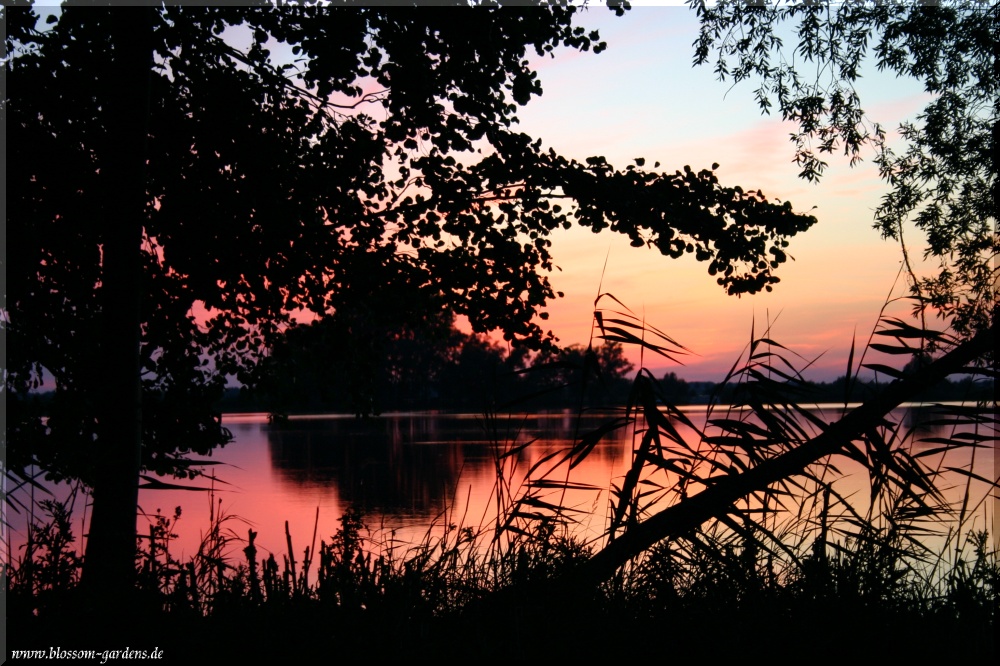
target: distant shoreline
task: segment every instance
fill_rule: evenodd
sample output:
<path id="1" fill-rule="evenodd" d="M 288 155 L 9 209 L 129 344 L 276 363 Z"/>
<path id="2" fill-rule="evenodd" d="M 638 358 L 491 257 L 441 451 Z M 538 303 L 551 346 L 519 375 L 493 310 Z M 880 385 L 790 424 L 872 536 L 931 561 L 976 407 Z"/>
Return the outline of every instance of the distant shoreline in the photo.
<path id="1" fill-rule="evenodd" d="M 481 418 L 483 414 L 474 412 L 453 412 L 443 409 L 388 411 L 367 418 L 401 418 L 423 416 L 447 416 L 448 418 L 469 419 Z M 356 414 L 348 412 L 305 412 L 288 414 L 286 418 L 293 421 L 354 419 L 358 418 Z M 223 419 L 242 423 L 267 422 L 269 415 L 266 411 L 224 411 L 221 415 Z M 897 409 L 912 409 L 929 408 L 937 406 L 972 406 L 976 401 L 926 401 L 901 403 Z M 555 408 L 524 411 L 511 411 L 510 415 L 544 415 L 577 414 L 572 408 Z M 846 409 L 851 410 L 861 406 L 862 402 L 846 403 L 820 403 L 808 406 L 808 409 L 817 411 Z M 710 404 L 675 405 L 679 411 L 689 413 L 703 413 L 709 410 Z M 710 406 L 714 410 L 752 411 L 751 407 L 743 405 L 714 404 Z M 589 410 L 584 414 L 596 417 L 614 413 L 615 408 Z"/>

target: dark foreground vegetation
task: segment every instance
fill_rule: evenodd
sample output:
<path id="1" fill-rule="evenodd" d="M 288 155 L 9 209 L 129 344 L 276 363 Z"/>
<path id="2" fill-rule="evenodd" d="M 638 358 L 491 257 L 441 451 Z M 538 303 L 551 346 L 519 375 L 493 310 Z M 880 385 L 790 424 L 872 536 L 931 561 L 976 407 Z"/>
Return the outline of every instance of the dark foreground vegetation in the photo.
<path id="1" fill-rule="evenodd" d="M 123 618 L 87 615 L 77 586 L 80 564 L 62 507 L 51 504 L 51 522 L 37 532 L 34 553 L 8 574 L 8 647 L 34 649 L 129 645 L 134 649 L 163 649 L 165 660 L 323 659 L 495 659 L 640 657 L 660 659 L 841 659 L 862 655 L 869 659 L 991 659 L 995 648 L 993 628 L 1000 565 L 984 531 L 969 534 L 947 561 L 928 562 L 896 532 L 875 530 L 846 542 L 816 543 L 797 553 L 798 564 L 781 563 L 754 541 L 705 529 L 663 543 L 605 584 L 555 589 L 541 584 L 561 580 L 587 559 L 590 549 L 543 522 L 532 532 L 500 544 L 463 529 L 406 549 L 371 536 L 357 513 L 345 514 L 341 529 L 316 550 L 290 551 L 280 560 L 259 558 L 251 540 L 237 543 L 219 516 L 195 558 L 182 564 L 169 556 L 170 521 L 166 519 L 137 552 L 139 610 Z"/>
<path id="2" fill-rule="evenodd" d="M 503 419 L 491 413 L 482 420 L 496 452 L 496 522 L 460 529 L 445 515 L 420 544 L 399 543 L 390 533 L 368 531 L 364 516 L 349 510 L 335 535 L 314 535 L 312 544 L 292 544 L 278 557 L 257 551 L 252 530 L 238 534 L 230 517 L 216 513 L 196 556 L 182 563 L 170 554 L 176 517 L 163 516 L 139 541 L 134 564 L 138 583 L 128 605 L 108 608 L 98 591 L 80 584 L 83 558 L 76 548 L 65 504 L 41 503 L 49 519 L 36 526 L 25 550 L 8 565 L 8 633 L 15 649 L 121 644 L 125 636 L 132 649 L 163 649 L 167 660 L 526 659 L 546 658 L 769 659 L 992 660 L 1000 559 L 986 526 L 994 482 L 936 456 L 992 445 L 996 439 L 995 401 L 927 409 L 918 418 L 950 429 L 945 437 L 928 437 L 920 423 L 893 423 L 885 413 L 876 423 L 794 468 L 787 464 L 865 409 L 826 424 L 787 396 L 808 392 L 808 383 L 769 372 L 792 365 L 777 344 L 762 337 L 722 385 L 736 384 L 735 405 L 711 411 L 702 432 L 665 398 L 663 384 L 642 373 L 632 384 L 628 406 L 595 429 L 581 433 L 562 455 L 542 458 L 519 487 L 512 482 L 522 444 L 505 441 Z M 613 484 L 605 531 L 598 541 L 584 542 L 573 533 L 574 508 L 563 501 L 567 490 L 598 490 L 566 475 L 608 432 L 634 426 L 633 467 Z M 845 457 L 866 465 L 872 493 L 865 498 L 839 492 L 837 461 Z M 883 392 L 898 402 L 914 393 L 930 368 L 903 374 Z M 779 479 L 726 492 L 780 465 Z M 960 502 L 945 500 L 941 490 L 964 483 Z M 957 362 L 953 351 L 930 365 Z M 886 322 L 889 337 L 906 330 Z M 581 371 L 579 385 L 595 380 Z M 975 376 L 992 371 L 966 367 Z"/>

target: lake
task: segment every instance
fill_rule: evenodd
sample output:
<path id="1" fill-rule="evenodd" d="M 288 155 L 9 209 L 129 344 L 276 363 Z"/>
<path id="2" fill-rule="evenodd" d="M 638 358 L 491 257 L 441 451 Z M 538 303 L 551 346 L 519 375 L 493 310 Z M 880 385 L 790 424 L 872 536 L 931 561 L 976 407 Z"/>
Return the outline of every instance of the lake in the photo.
<path id="1" fill-rule="evenodd" d="M 578 435 L 608 421 L 609 415 L 588 415 L 578 419 L 572 411 L 499 417 L 488 424 L 482 416 L 427 413 L 391 414 L 365 421 L 349 416 L 298 416 L 279 426 L 271 426 L 264 414 L 226 414 L 222 420 L 235 439 L 209 458 L 218 463 L 205 469 L 215 477 L 182 482 L 212 491 L 140 490 L 140 508 L 148 516 L 173 515 L 176 507 L 182 507 L 169 552 L 182 560 L 194 554 L 217 511 L 228 517 L 223 526 L 229 535 L 245 540 L 249 529 L 257 531 L 257 550 L 280 557 L 287 552 L 285 526 L 287 520 L 297 560 L 314 538 L 329 540 L 346 508 L 356 507 L 380 543 L 393 538 L 398 547 L 442 535 L 447 525 L 476 528 L 492 524 L 498 505 L 518 493 L 531 466 L 541 463 L 529 477 L 537 480 L 556 463 Z M 631 462 L 634 433 L 625 426 L 605 436 L 586 459 L 571 471 L 570 481 L 590 488 L 566 493 L 548 489 L 548 500 L 573 509 L 577 522 L 572 530 L 583 538 L 599 538 L 608 522 L 611 483 L 620 485 Z M 836 486 L 840 493 L 865 506 L 870 488 L 869 477 L 857 464 L 837 458 L 837 465 L 846 478 Z M 993 447 L 954 454 L 935 465 L 958 467 L 973 465 L 977 474 L 995 479 Z M 24 517 L 9 513 L 12 555 L 24 541 Z M 952 501 L 960 501 L 965 479 L 956 476 L 947 484 Z M 918 428 L 916 439 L 932 439 L 947 434 L 942 427 Z M 703 408 L 693 408 L 686 413 L 697 427 L 704 427 L 707 416 Z M 915 411 L 898 410 L 891 417 L 913 423 Z M 497 465 L 511 485 L 497 490 Z M 85 529 L 86 512 L 76 511 L 75 527 Z M 548 477 L 565 480 L 568 466 L 564 464 Z M 150 518 L 139 518 L 139 534 L 148 533 Z M 232 556 L 239 563 L 243 544 L 234 541 Z M 498 459 L 498 453 L 526 444 L 518 453 Z M 912 446 L 929 451 L 935 444 L 919 441 Z M 976 482 L 975 491 L 985 497 L 986 485 Z M 978 525 L 986 528 L 984 507 Z"/>

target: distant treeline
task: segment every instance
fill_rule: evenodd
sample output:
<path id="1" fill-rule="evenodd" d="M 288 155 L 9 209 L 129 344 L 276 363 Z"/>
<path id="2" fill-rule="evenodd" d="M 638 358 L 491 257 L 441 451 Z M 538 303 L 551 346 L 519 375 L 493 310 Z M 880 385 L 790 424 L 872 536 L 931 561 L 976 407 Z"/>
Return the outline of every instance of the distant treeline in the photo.
<path id="1" fill-rule="evenodd" d="M 241 377 L 246 388 L 217 388 L 213 402 L 220 412 L 265 412 L 278 416 L 300 413 L 351 413 L 369 415 L 395 411 L 435 410 L 477 413 L 489 408 L 504 411 L 522 411 L 611 407 L 628 404 L 636 372 L 619 343 L 602 343 L 589 348 L 577 345 L 540 352 L 505 347 L 480 334 L 460 332 L 450 314 L 442 313 L 403 323 L 394 318 L 328 318 L 312 323 L 290 327 L 252 370 Z M 801 404 L 862 402 L 879 389 L 874 381 L 853 380 L 848 390 L 843 376 L 831 383 L 802 381 L 768 385 L 767 402 L 797 401 Z M 685 380 L 670 372 L 657 379 L 660 400 L 677 405 L 732 404 L 746 402 L 748 386 Z M 940 382 L 918 398 L 923 401 L 981 400 L 994 398 L 994 383 L 967 379 Z M 50 392 L 31 396 L 43 413 L 57 396 Z M 152 408 L 158 401 L 155 391 L 145 394 L 144 401 Z M 901 372 L 911 372 L 917 361 L 913 359 Z"/>
<path id="2" fill-rule="evenodd" d="M 620 356 L 620 347 L 600 348 L 593 355 L 601 371 L 596 374 L 584 348 L 574 346 L 564 351 L 561 358 L 543 363 L 531 369 L 519 368 L 511 370 L 481 347 L 468 350 L 460 362 L 437 380 L 412 385 L 388 384 L 377 395 L 374 413 L 409 410 L 436 410 L 460 412 L 478 412 L 489 406 L 513 411 L 620 406 L 627 404 L 633 380 L 632 366 Z M 252 389 L 227 387 L 215 407 L 222 413 L 263 412 L 278 414 L 313 413 L 349 413 L 357 411 L 350 397 L 344 393 L 314 390 L 300 380 L 301 389 L 277 402 L 273 396 Z M 746 385 L 684 380 L 671 371 L 657 381 L 664 400 L 675 405 L 734 404 L 746 400 Z M 855 380 L 848 392 L 843 376 L 831 382 L 802 382 L 772 394 L 772 401 L 796 401 L 802 404 L 862 402 L 876 393 L 885 382 Z M 995 400 L 994 382 L 966 378 L 958 381 L 943 381 L 919 396 L 916 401 L 933 402 Z M 55 392 L 47 391 L 33 395 L 43 408 L 55 398 Z M 581 379 L 584 366 L 589 372 L 585 387 Z"/>
<path id="3" fill-rule="evenodd" d="M 805 381 L 776 391 L 776 397 L 789 401 L 793 400 L 802 404 L 821 403 L 860 403 L 877 393 L 892 379 L 884 379 L 878 382 L 873 379 L 868 381 L 860 380 L 853 380 L 849 389 L 846 385 L 846 377 L 842 376 L 831 382 L 819 382 Z M 958 381 L 945 380 L 915 397 L 913 402 L 935 402 L 995 400 L 994 382 L 965 378 Z M 728 384 L 719 388 L 717 402 L 723 404 L 741 403 L 747 387 L 735 384 Z M 685 404 L 701 404 L 700 400 L 692 400 Z"/>
<path id="4" fill-rule="evenodd" d="M 419 392 L 408 393 L 398 390 L 378 396 L 383 411 L 417 410 L 480 411 L 490 405 L 515 411 L 527 411 L 541 409 L 590 408 L 627 405 L 632 383 L 631 365 L 626 362 L 589 376 L 585 388 L 582 383 L 585 350 L 575 347 L 565 351 L 565 360 L 542 364 L 533 369 L 508 370 L 499 363 L 491 365 L 485 362 L 489 357 L 478 357 L 476 363 L 461 364 L 448 373 L 447 382 L 424 384 Z M 723 385 L 704 381 L 686 381 L 670 371 L 657 381 L 664 400 L 676 405 L 734 404 L 745 401 L 747 386 L 733 383 Z M 247 389 L 228 388 L 218 406 L 222 412 L 275 412 L 287 414 L 353 411 L 350 401 L 324 400 L 320 393 L 308 394 L 305 400 L 284 402 L 281 410 L 275 410 L 273 403 Z M 845 376 L 830 382 L 805 381 L 772 394 L 772 400 L 797 401 L 802 404 L 862 402 L 877 392 L 886 382 L 854 380 L 849 391 L 845 386 Z M 995 400 L 994 382 L 966 378 L 958 381 L 943 381 L 919 396 L 916 401 L 933 402 Z M 620 350 L 613 349 L 604 356 L 618 357 Z"/>
<path id="5" fill-rule="evenodd" d="M 218 407 L 224 411 L 263 411 L 275 414 L 336 412 L 363 415 L 394 411 L 431 410 L 478 412 L 488 408 L 513 411 L 620 406 L 628 403 L 636 370 L 626 358 L 621 343 L 599 343 L 588 348 L 578 345 L 538 352 L 501 345 L 480 334 L 459 331 L 450 313 L 443 312 L 401 321 L 393 316 L 376 313 L 364 318 L 329 316 L 313 323 L 291 327 L 258 367 L 247 390 L 227 389 Z M 671 372 L 658 379 L 661 400 L 678 405 L 742 402 L 746 388 L 709 382 L 688 382 Z M 769 397 L 771 401 L 795 399 L 805 404 L 827 402 L 861 402 L 878 389 L 873 382 L 854 380 L 848 390 L 842 377 L 832 383 L 800 382 L 786 384 Z M 993 385 L 966 380 L 940 383 L 920 398 L 924 400 L 971 400 L 993 398 Z M 912 371 L 915 359 L 902 372 Z"/>
<path id="6" fill-rule="evenodd" d="M 484 337 L 458 333 L 447 347 L 448 353 L 439 354 L 414 340 L 392 340 L 393 353 L 368 358 L 368 367 L 357 367 L 365 358 L 325 359 L 316 354 L 309 362 L 272 356 L 272 366 L 263 379 L 250 388 L 227 388 L 218 406 L 224 412 L 259 411 L 282 414 L 330 412 L 368 414 L 394 411 L 431 410 L 478 412 L 491 406 L 501 409 L 522 410 L 586 407 L 625 404 L 628 398 L 633 370 L 620 344 L 605 344 L 589 350 L 577 344 L 546 355 L 509 354 L 504 348 Z M 297 358 L 304 348 L 284 351 Z M 327 347 L 325 354 L 335 353 Z"/>

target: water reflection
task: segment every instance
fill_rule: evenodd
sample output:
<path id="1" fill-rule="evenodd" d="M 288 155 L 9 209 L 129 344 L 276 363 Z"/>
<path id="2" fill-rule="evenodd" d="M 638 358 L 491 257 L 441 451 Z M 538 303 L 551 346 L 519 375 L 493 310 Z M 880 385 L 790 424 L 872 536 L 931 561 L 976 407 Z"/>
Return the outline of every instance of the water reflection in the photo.
<path id="1" fill-rule="evenodd" d="M 279 494 L 311 493 L 317 490 L 334 490 L 339 504 L 356 506 L 367 515 L 390 516 L 407 522 L 432 520 L 452 503 L 462 485 L 474 483 L 476 495 L 484 495 L 483 483 L 494 476 L 497 455 L 507 447 L 538 440 L 515 455 L 516 462 L 525 469 L 541 456 L 567 445 L 579 429 L 594 427 L 606 417 L 594 415 L 580 422 L 569 412 L 519 416 L 488 425 L 481 418 L 464 415 L 417 414 L 388 416 L 364 421 L 344 418 L 297 419 L 279 427 L 261 426 L 266 439 L 270 467 L 275 471 Z M 591 467 L 610 469 L 622 456 L 622 449 L 632 439 L 624 428 L 592 453 Z"/>
<path id="2" fill-rule="evenodd" d="M 365 512 L 425 514 L 437 511 L 447 497 L 465 463 L 465 449 L 477 446 L 473 443 L 452 445 L 461 440 L 463 430 L 450 431 L 451 439 L 443 440 L 435 419 L 414 417 L 407 419 L 397 418 L 368 422 L 339 419 L 335 420 L 293 421 L 290 425 L 267 431 L 269 460 L 285 493 L 318 487 L 335 489 L 338 499 L 345 504 L 354 504 Z M 428 446 L 432 441 L 447 445 Z"/>
<path id="3" fill-rule="evenodd" d="M 224 464 L 210 469 L 218 478 L 214 493 L 141 490 L 140 505 L 147 515 L 159 509 L 169 516 L 177 505 L 184 511 L 171 552 L 180 557 L 193 555 L 213 516 L 220 510 L 239 519 L 226 523 L 233 535 L 245 537 L 250 526 L 259 533 L 258 548 L 280 554 L 286 550 L 284 528 L 287 520 L 297 552 L 310 543 L 313 531 L 326 540 L 337 530 L 339 517 L 352 505 L 362 510 L 371 526 L 394 530 L 401 541 L 418 542 L 431 530 L 443 530 L 446 523 L 476 526 L 491 523 L 496 504 L 497 454 L 531 442 L 515 454 L 502 460 L 515 495 L 533 466 L 553 455 L 531 475 L 537 479 L 577 437 L 606 421 L 609 415 L 589 415 L 579 421 L 571 411 L 506 417 L 487 424 L 474 415 L 396 414 L 362 422 L 350 417 L 297 418 L 280 427 L 269 425 L 263 415 L 225 415 L 224 422 L 234 435 L 234 441 L 211 456 Z M 612 483 L 620 484 L 632 459 L 633 432 L 623 427 L 606 436 L 571 475 L 573 482 L 592 485 L 594 489 L 551 498 L 581 511 L 580 531 L 596 537 L 606 526 Z M 903 424 L 900 434 L 913 428 L 918 448 L 938 446 L 932 440 L 952 434 L 932 408 L 894 411 L 890 418 Z M 841 496 L 858 498 L 860 504 L 870 495 L 871 482 L 864 468 L 841 457 L 835 463 L 847 477 L 838 483 Z M 977 473 L 990 479 L 995 476 L 992 447 L 978 450 L 975 460 Z M 931 456 L 922 459 L 931 467 L 963 467 L 972 461 L 971 448 L 942 462 Z M 23 542 L 24 516 L 12 516 L 12 542 Z M 692 412 L 688 415 L 698 428 L 705 427 L 705 412 Z M 87 516 L 75 520 L 84 534 Z M 965 477 L 952 484 L 960 495 Z M 829 411 L 822 418 L 835 419 L 839 412 Z M 566 465 L 556 473 L 565 478 Z M 140 531 L 149 530 L 141 518 Z"/>
<path id="4" fill-rule="evenodd" d="M 466 525 L 488 523 L 495 501 L 497 453 L 505 448 L 532 442 L 504 462 L 517 470 L 509 476 L 514 491 L 526 481 L 526 473 L 533 465 L 563 451 L 582 434 L 608 420 L 608 415 L 590 415 L 579 421 L 572 412 L 511 416 L 488 426 L 476 417 L 432 414 L 391 415 L 366 422 L 342 418 L 297 419 L 280 428 L 261 426 L 274 479 L 272 513 L 294 513 L 294 497 L 331 496 L 339 511 L 353 505 L 372 518 L 417 540 L 425 529 L 446 514 L 468 516 Z M 567 496 L 553 490 L 549 496 L 560 505 L 573 507 L 588 515 L 580 531 L 596 537 L 606 525 L 612 483 L 620 484 L 631 462 L 634 439 L 630 428 L 622 428 L 608 435 L 571 474 L 573 482 L 594 485 L 594 491 L 577 491 Z M 900 438 L 910 430 L 919 450 L 936 446 L 934 439 L 950 435 L 953 429 L 942 424 L 940 413 L 931 406 L 893 412 L 890 418 L 902 425 L 893 445 L 900 445 Z M 841 457 L 836 460 L 837 469 L 845 475 L 836 485 L 841 497 L 852 497 L 853 509 L 864 512 L 873 485 L 864 468 Z M 945 465 L 962 468 L 972 460 L 971 450 L 950 454 L 947 462 L 924 458 L 931 467 Z M 992 448 L 975 458 L 983 476 L 992 476 Z M 707 417 L 703 411 L 688 414 L 697 427 L 704 428 Z M 531 475 L 537 479 L 563 456 L 557 455 Z M 834 420 L 839 414 L 831 409 L 821 417 Z"/>

